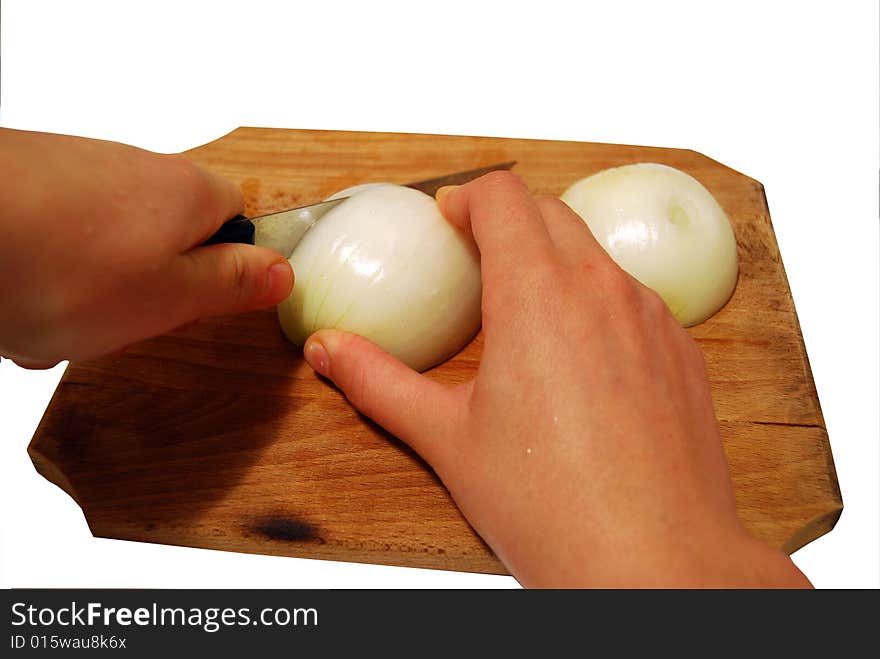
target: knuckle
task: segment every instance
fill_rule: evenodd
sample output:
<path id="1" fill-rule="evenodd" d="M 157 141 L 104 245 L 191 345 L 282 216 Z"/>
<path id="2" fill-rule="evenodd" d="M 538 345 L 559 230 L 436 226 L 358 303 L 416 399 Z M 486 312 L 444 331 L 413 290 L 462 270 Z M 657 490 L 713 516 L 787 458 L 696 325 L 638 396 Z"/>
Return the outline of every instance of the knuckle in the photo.
<path id="1" fill-rule="evenodd" d="M 173 154 L 168 154 L 164 156 L 168 162 L 172 163 L 177 171 L 177 173 L 183 176 L 197 176 L 199 172 L 199 167 L 191 160 L 182 154 L 175 153 Z"/>
<path id="2" fill-rule="evenodd" d="M 240 249 L 234 248 L 230 250 L 229 265 L 229 282 L 231 290 L 231 295 L 236 306 L 243 306 L 252 301 L 256 287 L 257 281 L 255 269 L 252 265 L 245 257 Z"/>
<path id="3" fill-rule="evenodd" d="M 174 178 L 175 184 L 188 191 L 188 198 L 192 201 L 194 208 L 199 209 L 210 208 L 214 200 L 206 173 L 201 167 L 181 154 L 170 154 L 164 156 L 171 165 L 171 169 Z"/>
<path id="4" fill-rule="evenodd" d="M 512 172 L 505 170 L 497 170 L 486 174 L 478 180 L 484 185 L 491 187 L 498 187 L 521 186 L 525 185 L 521 178 Z"/>
<path id="5" fill-rule="evenodd" d="M 344 360 L 345 367 L 343 372 L 333 374 L 338 378 L 337 382 L 353 406 L 369 415 L 369 391 L 368 387 L 369 377 L 365 365 L 359 360 Z M 357 335 L 350 334 L 342 341 L 338 351 L 345 355 L 356 355 L 361 354 L 370 347 L 367 340 Z"/>
<path id="6" fill-rule="evenodd" d="M 614 300 L 627 305 L 634 305 L 638 299 L 638 289 L 632 277 L 616 264 L 610 261 L 593 262 L 587 263 L 583 266 L 591 271 L 592 276 L 598 279 Z"/>
<path id="7" fill-rule="evenodd" d="M 200 182 L 200 174 L 198 166 L 181 154 L 168 154 L 161 156 L 164 158 L 166 167 L 169 169 L 176 181 L 188 187 L 198 186 Z"/>
<path id="8" fill-rule="evenodd" d="M 355 408 L 370 416 L 371 412 L 368 408 L 367 385 L 367 376 L 364 368 L 359 367 L 355 367 L 350 374 L 346 389 L 346 396 Z"/>
<path id="9" fill-rule="evenodd" d="M 535 198 L 536 202 L 542 212 L 571 212 L 570 208 L 559 198 L 548 195 L 540 195 Z"/>

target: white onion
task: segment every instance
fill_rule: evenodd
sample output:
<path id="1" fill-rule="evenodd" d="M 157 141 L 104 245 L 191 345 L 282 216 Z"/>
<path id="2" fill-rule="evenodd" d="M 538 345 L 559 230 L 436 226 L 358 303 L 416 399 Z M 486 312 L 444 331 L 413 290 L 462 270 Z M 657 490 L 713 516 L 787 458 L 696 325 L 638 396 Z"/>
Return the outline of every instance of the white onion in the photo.
<path id="1" fill-rule="evenodd" d="M 597 239 L 618 265 L 642 283 L 659 294 L 682 325 L 689 326 L 702 322 L 719 310 L 730 297 L 736 285 L 738 270 L 736 241 L 728 217 L 710 192 L 696 179 L 676 168 L 654 163 L 640 163 L 605 170 L 574 183 L 562 194 L 562 200 L 584 219 Z"/>
<path id="2" fill-rule="evenodd" d="M 422 370 L 439 363 L 461 349 L 479 329 L 481 293 L 479 253 L 471 237 L 453 227 L 443 218 L 433 198 L 421 192 L 392 184 L 378 184 L 353 192 L 351 197 L 322 217 L 295 248 L 289 258 L 296 274 L 295 290 L 278 307 L 279 319 L 287 338 L 301 346 L 312 333 L 323 328 L 343 329 L 364 336 L 415 369 Z"/>
<path id="3" fill-rule="evenodd" d="M 310 226 L 314 225 L 322 215 L 315 212 L 312 207 L 308 206 L 296 212 L 296 220 L 287 215 L 266 217 L 255 222 L 255 244 L 273 249 L 288 257 Z M 364 183 L 347 188 L 336 193 L 329 197 L 325 201 L 351 195 L 385 183 Z"/>
<path id="4" fill-rule="evenodd" d="M 312 225 L 321 217 L 315 214 L 310 206 L 297 211 L 295 220 L 288 215 L 276 217 L 267 217 L 254 222 L 255 229 L 254 244 L 272 249 L 287 257 L 308 229 Z"/>
<path id="5" fill-rule="evenodd" d="M 395 185 L 387 182 L 370 182 L 368 183 L 364 183 L 352 186 L 339 191 L 326 198 L 325 201 L 353 195 L 357 193 L 362 192 L 375 187 L 385 185 Z"/>

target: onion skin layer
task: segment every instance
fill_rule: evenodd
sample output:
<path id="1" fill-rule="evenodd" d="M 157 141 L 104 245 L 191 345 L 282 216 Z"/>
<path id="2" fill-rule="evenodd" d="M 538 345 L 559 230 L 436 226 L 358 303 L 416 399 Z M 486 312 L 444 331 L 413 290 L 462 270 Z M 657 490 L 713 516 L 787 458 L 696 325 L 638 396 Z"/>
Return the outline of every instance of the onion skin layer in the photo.
<path id="1" fill-rule="evenodd" d="M 418 191 L 388 183 L 363 189 L 322 217 L 295 248 L 289 258 L 297 276 L 292 294 L 277 307 L 283 332 L 293 342 L 301 346 L 314 331 L 327 328 L 343 329 L 366 337 L 416 370 L 422 371 L 447 359 L 467 344 L 481 326 L 481 289 L 479 253 L 471 237 L 446 222 L 432 197 Z"/>
<path id="2" fill-rule="evenodd" d="M 730 221 L 712 194 L 696 179 L 677 169 L 657 163 L 641 163 L 608 169 L 573 183 L 561 196 L 562 200 L 584 219 L 599 242 L 618 265 L 643 284 L 658 293 L 681 325 L 690 326 L 703 322 L 722 308 L 732 294 L 738 278 L 738 261 L 736 241 Z"/>
<path id="3" fill-rule="evenodd" d="M 299 222 L 293 222 L 286 216 L 264 218 L 255 223 L 255 245 L 272 248 L 288 258 L 303 235 L 302 225 L 314 225 L 321 216 L 315 214 L 311 207 L 307 206 L 298 211 Z M 361 191 L 380 185 L 388 185 L 384 183 L 366 183 L 347 188 L 338 192 L 323 201 L 327 201 L 340 197 L 349 196 Z"/>

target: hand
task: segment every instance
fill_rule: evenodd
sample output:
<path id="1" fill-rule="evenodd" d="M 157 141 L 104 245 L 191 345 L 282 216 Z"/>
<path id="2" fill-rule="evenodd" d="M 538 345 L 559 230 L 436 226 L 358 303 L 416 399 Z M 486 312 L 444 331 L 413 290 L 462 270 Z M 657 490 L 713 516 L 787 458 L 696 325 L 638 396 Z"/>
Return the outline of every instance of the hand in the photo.
<path id="1" fill-rule="evenodd" d="M 275 304 L 290 294 L 294 274 L 285 258 L 269 249 L 229 244 L 197 248 L 225 221 L 243 210 L 238 187 L 177 155 L 162 155 L 115 143 L 59 135 L 0 129 L 0 221 L 3 237 L 0 247 L 0 353 L 27 367 L 48 367 L 63 359 L 82 360 L 100 356 L 207 316 L 243 312 Z"/>
<path id="2" fill-rule="evenodd" d="M 305 358 L 320 373 L 332 379 L 355 406 L 411 446 L 432 465 L 471 524 L 522 585 L 544 587 L 809 586 L 788 557 L 749 537 L 737 520 L 731 483 L 714 413 L 702 354 L 659 297 L 619 269 L 595 240 L 583 221 L 556 198 L 533 198 L 517 176 L 495 172 L 459 188 L 442 191 L 437 200 L 449 222 L 472 231 L 482 256 L 484 350 L 475 380 L 450 389 L 411 370 L 365 339 L 330 329 L 315 333 L 304 347 Z"/>

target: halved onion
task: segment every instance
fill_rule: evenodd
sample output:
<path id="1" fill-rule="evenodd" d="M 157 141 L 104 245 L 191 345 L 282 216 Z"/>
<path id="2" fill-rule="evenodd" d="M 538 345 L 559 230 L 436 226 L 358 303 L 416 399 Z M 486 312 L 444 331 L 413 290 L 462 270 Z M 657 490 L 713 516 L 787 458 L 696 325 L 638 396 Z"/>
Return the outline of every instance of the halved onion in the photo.
<path id="1" fill-rule="evenodd" d="M 322 217 L 293 250 L 289 258 L 297 277 L 293 292 L 278 308 L 279 319 L 287 338 L 300 345 L 317 329 L 332 328 L 347 330 L 366 337 L 416 370 L 425 370 L 459 351 L 476 333 L 480 325 L 481 282 L 479 253 L 471 237 L 446 222 L 433 198 L 421 192 L 393 184 L 378 184 L 344 192 L 352 196 Z"/>
<path id="2" fill-rule="evenodd" d="M 730 297 L 736 285 L 738 273 L 737 247 L 730 221 L 712 194 L 696 179 L 677 169 L 657 163 L 641 163 L 608 169 L 573 183 L 562 195 L 562 200 L 584 219 L 597 239 L 617 264 L 643 284 L 659 294 L 682 325 L 689 326 L 702 322 L 718 311 Z"/>

